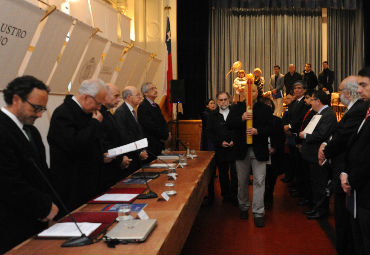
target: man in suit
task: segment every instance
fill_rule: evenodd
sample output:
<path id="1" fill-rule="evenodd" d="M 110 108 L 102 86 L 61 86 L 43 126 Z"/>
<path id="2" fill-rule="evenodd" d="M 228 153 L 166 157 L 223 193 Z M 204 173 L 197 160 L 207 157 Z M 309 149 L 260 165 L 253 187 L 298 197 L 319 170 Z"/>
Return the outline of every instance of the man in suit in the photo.
<path id="1" fill-rule="evenodd" d="M 119 131 L 123 144 L 128 144 L 144 138 L 145 137 L 142 130 L 142 126 L 139 124 L 136 109 L 143 99 L 142 95 L 139 90 L 135 87 L 131 86 L 126 86 L 122 92 L 122 96 L 125 102 L 119 107 L 118 107 L 114 114 L 117 124 L 119 128 Z M 130 165 L 129 170 L 129 174 L 141 168 L 142 160 L 146 160 L 148 157 L 148 153 L 144 150 L 128 153 L 128 157 L 133 160 Z"/>
<path id="2" fill-rule="evenodd" d="M 323 70 L 319 73 L 318 78 L 319 89 L 321 89 L 328 94 L 330 100 L 331 98 L 331 94 L 333 91 L 334 75 L 334 71 L 330 70 L 329 68 L 328 61 L 324 61 L 322 64 L 323 68 Z"/>
<path id="3" fill-rule="evenodd" d="M 355 134 L 367 111 L 367 103 L 361 99 L 357 91 L 358 90 L 357 77 L 351 76 L 343 80 L 339 87 L 341 93 L 340 97 L 343 104 L 347 106 L 347 110 L 340 122 L 337 129 L 330 140 L 321 144 L 318 156 L 319 164 L 321 164 L 327 159 L 331 159 L 332 175 L 332 181 L 334 197 L 335 218 L 336 242 L 336 247 L 339 254 L 354 254 L 353 246 L 352 233 L 350 225 L 350 215 L 346 208 L 346 195 L 343 191 L 340 184 L 339 176 L 345 167 L 345 152 L 351 136 Z"/>
<path id="4" fill-rule="evenodd" d="M 233 131 L 237 174 L 238 180 L 238 199 L 241 219 L 248 219 L 248 211 L 250 206 L 249 191 L 248 185 L 251 166 L 253 170 L 253 197 L 252 210 L 254 217 L 254 223 L 256 227 L 264 227 L 264 213 L 265 215 L 264 204 L 265 178 L 266 174 L 266 164 L 269 159 L 268 140 L 272 130 L 272 109 L 264 103 L 257 101 L 258 93 L 257 86 L 253 84 L 252 88 L 253 108 L 253 113 L 246 111 L 246 106 L 245 102 L 239 102 L 232 106 L 227 124 Z M 252 145 L 247 145 L 246 140 L 246 135 L 254 136 Z M 253 119 L 253 128 L 246 129 L 246 120 Z"/>
<path id="5" fill-rule="evenodd" d="M 275 64 L 274 69 L 274 73 L 275 74 L 271 75 L 269 86 L 269 91 L 270 89 L 272 97 L 275 105 L 275 110 L 274 114 L 275 116 L 282 117 L 283 108 L 283 104 L 282 99 L 284 95 L 284 75 L 280 73 L 280 66 Z"/>
<path id="6" fill-rule="evenodd" d="M 156 158 L 154 156 L 160 155 L 164 147 L 165 142 L 169 141 L 171 138 L 169 131 L 168 126 L 163 116 L 159 107 L 155 102 L 158 95 L 157 89 L 155 85 L 151 83 L 144 83 L 141 88 L 141 91 L 144 96 L 143 102 L 139 105 L 138 110 L 138 119 L 143 129 L 144 136 L 148 138 L 148 151 L 155 155 L 148 155 L 150 161 Z"/>
<path id="7" fill-rule="evenodd" d="M 365 115 L 359 126 L 352 137 L 347 147 L 346 156 L 346 165 L 343 171 L 340 175 L 341 185 L 344 192 L 348 194 L 351 193 L 356 193 L 356 200 L 357 212 L 356 217 L 351 217 L 355 254 L 370 254 L 369 243 L 369 232 L 370 226 L 369 222 L 370 214 L 369 216 L 370 202 L 369 196 L 370 190 L 370 178 L 369 171 L 370 167 L 369 160 L 370 151 L 369 147 L 370 131 L 370 107 L 368 107 Z M 370 101 L 370 66 L 368 66 L 359 71 L 358 75 L 358 92 L 363 100 Z"/>
<path id="8" fill-rule="evenodd" d="M 310 123 L 316 118 L 320 118 L 317 124 L 311 134 L 306 132 L 305 130 L 300 132 L 299 136 L 303 141 L 301 154 L 303 159 L 309 162 L 310 176 L 313 199 L 313 208 L 305 211 L 308 219 L 317 219 L 325 216 L 328 212 L 329 200 L 327 196 L 326 189 L 329 178 L 329 169 L 319 165 L 318 158 L 317 156 L 319 148 L 322 142 L 326 141 L 335 130 L 337 126 L 337 122 L 336 115 L 332 109 L 328 106 L 329 102 L 327 95 L 323 91 L 314 91 L 312 102 L 311 101 L 312 108 L 317 114 L 312 119 Z"/>
<path id="9" fill-rule="evenodd" d="M 312 93 L 316 88 L 318 84 L 318 81 L 316 75 L 312 70 L 311 63 L 306 63 L 305 66 L 304 70 L 302 74 L 303 80 L 306 83 L 307 87 L 307 91 L 311 92 Z"/>
<path id="10" fill-rule="evenodd" d="M 219 174 L 219 179 L 221 190 L 221 194 L 223 198 L 223 202 L 232 202 L 237 204 L 237 178 L 235 165 L 233 133 L 231 129 L 226 126 L 226 124 L 230 111 L 230 95 L 226 92 L 221 92 L 216 95 L 218 107 L 214 111 L 209 114 L 208 120 L 207 133 L 215 147 L 216 153 L 216 163 Z M 212 181 L 210 185 L 214 185 Z M 213 194 L 209 194 L 210 197 Z"/>
<path id="11" fill-rule="evenodd" d="M 124 145 L 121 138 L 118 125 L 111 111 L 113 108 L 117 107 L 121 100 L 121 96 L 119 88 L 113 84 L 106 84 L 107 92 L 104 105 L 102 105 L 100 111 L 103 117 L 102 126 L 102 133 L 103 131 L 102 140 L 103 147 L 105 154 L 110 149 L 118 147 Z M 121 155 L 114 158 L 109 158 L 105 157 L 104 161 L 102 177 L 102 190 L 109 188 L 113 185 L 118 181 L 122 179 L 128 175 L 127 167 L 130 165 L 131 159 L 126 155 Z"/>
<path id="12" fill-rule="evenodd" d="M 289 64 L 288 70 L 290 70 L 284 76 L 284 80 L 285 90 L 287 95 L 289 94 L 293 95 L 294 93 L 294 85 L 296 81 L 302 80 L 302 78 L 301 74 L 297 73 L 295 68 L 294 64 Z"/>
<path id="13" fill-rule="evenodd" d="M 106 93 L 105 83 L 100 80 L 85 80 L 80 84 L 79 93 L 75 96 L 67 95 L 63 103 L 55 109 L 51 119 L 50 126 L 47 138 L 50 146 L 50 155 L 51 169 L 56 175 L 59 186 L 59 192 L 66 203 L 69 211 L 85 203 L 90 199 L 98 194 L 101 180 L 101 171 L 103 163 L 103 149 L 101 145 L 101 123 L 103 118 L 99 110 L 105 101 Z"/>
<path id="14" fill-rule="evenodd" d="M 47 222 L 52 220 L 58 212 L 58 208 L 53 201 L 53 197 L 45 179 L 50 177 L 45 158 L 45 149 L 38 131 L 33 125 L 34 121 L 41 116 L 46 109 L 49 89 L 44 83 L 31 76 L 23 76 L 15 79 L 9 83 L 3 93 L 6 106 L 1 108 L 0 115 L 0 200 L 1 207 L 0 214 L 0 225 L 1 229 L 0 240 L 0 253 L 2 254 L 16 245 L 47 227 Z"/>

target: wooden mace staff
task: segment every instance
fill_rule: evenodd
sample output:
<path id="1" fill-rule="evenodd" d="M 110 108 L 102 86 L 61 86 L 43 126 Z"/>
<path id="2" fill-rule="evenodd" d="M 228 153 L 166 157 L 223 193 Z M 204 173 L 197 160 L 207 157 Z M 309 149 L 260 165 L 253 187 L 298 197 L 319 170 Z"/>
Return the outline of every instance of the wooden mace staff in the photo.
<path id="1" fill-rule="evenodd" d="M 254 78 L 252 74 L 250 72 L 246 77 L 247 79 L 247 83 L 245 91 L 246 105 L 246 112 L 251 113 L 253 113 L 253 104 L 252 91 L 252 87 L 254 83 Z M 246 128 L 253 128 L 253 121 L 252 119 L 246 121 Z M 251 135 L 247 135 L 247 144 L 252 144 L 253 142 L 253 136 Z"/>

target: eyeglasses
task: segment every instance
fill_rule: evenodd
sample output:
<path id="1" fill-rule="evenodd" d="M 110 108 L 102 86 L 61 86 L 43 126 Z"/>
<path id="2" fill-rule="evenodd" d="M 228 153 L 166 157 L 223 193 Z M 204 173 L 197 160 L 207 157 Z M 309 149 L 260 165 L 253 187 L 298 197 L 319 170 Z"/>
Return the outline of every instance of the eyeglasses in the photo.
<path id="1" fill-rule="evenodd" d="M 96 105 L 100 106 L 103 104 L 99 102 L 94 98 L 94 97 L 89 95 L 89 97 L 90 97 L 95 101 Z"/>
<path id="2" fill-rule="evenodd" d="M 35 113 L 44 112 L 48 109 L 47 108 L 43 106 L 39 105 L 36 105 L 31 103 L 27 100 L 25 100 L 31 107 L 32 105 L 32 109 L 33 108 Z"/>

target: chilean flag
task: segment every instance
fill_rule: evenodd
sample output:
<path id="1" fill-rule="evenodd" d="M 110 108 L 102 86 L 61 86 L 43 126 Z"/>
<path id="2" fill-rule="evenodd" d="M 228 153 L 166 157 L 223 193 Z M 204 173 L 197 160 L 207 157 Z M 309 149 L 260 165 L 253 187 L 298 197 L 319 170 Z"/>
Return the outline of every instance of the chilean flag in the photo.
<path id="1" fill-rule="evenodd" d="M 166 98 L 166 102 L 167 112 L 169 116 L 171 116 L 172 110 L 172 105 L 170 101 L 170 97 L 171 93 L 170 88 L 170 82 L 173 78 L 172 65 L 171 44 L 171 38 L 170 21 L 168 16 L 167 16 L 166 35 L 166 43 L 168 59 L 167 78 L 167 87 L 166 94 L 167 94 Z"/>

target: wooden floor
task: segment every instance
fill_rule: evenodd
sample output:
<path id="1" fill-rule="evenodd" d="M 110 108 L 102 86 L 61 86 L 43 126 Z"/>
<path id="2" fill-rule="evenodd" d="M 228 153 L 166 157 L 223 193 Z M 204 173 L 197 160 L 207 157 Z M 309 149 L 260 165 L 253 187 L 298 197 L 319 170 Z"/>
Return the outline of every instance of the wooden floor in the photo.
<path id="1" fill-rule="evenodd" d="M 214 204 L 210 206 L 202 206 L 185 245 L 182 251 L 183 255 L 198 254 L 336 254 L 334 244 L 333 213 L 327 218 L 319 220 L 307 220 L 305 216 L 302 212 L 305 208 L 296 205 L 297 199 L 290 197 L 287 185 L 280 181 L 281 176 L 278 178 L 274 196 L 274 205 L 272 209 L 266 212 L 265 220 L 266 226 L 263 228 L 255 228 L 251 213 L 248 220 L 240 220 L 238 208 L 228 203 L 224 204 L 221 198 L 219 188 L 218 179 L 215 179 L 216 197 Z"/>

